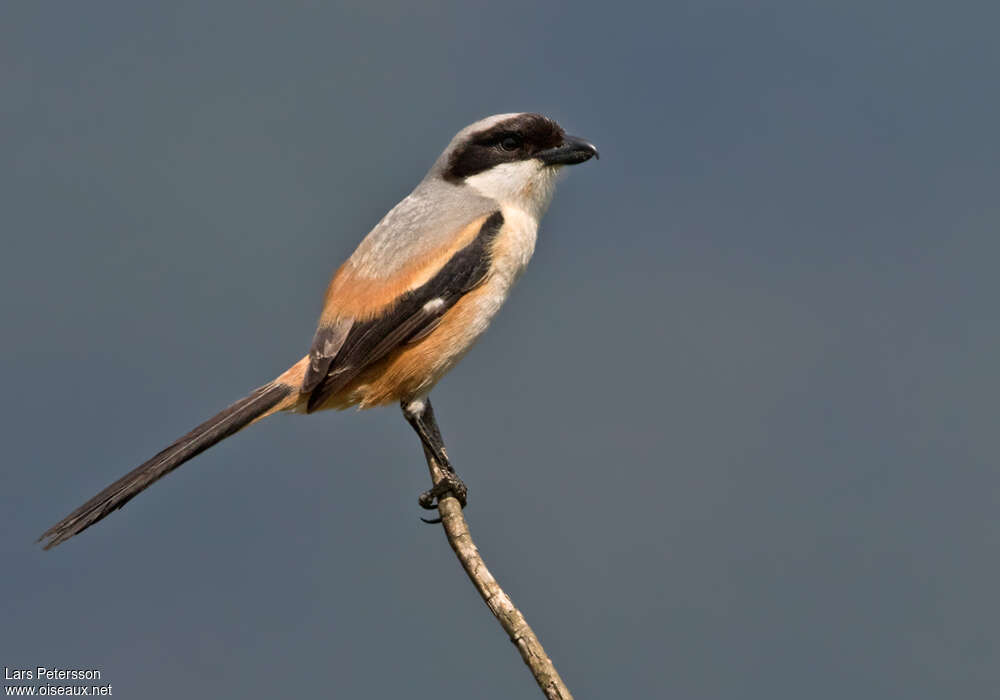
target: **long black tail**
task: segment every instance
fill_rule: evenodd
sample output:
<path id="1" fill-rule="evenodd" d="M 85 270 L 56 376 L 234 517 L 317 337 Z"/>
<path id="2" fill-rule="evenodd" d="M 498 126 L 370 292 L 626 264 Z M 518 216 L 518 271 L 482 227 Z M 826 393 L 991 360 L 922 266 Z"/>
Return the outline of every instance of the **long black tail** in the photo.
<path id="1" fill-rule="evenodd" d="M 48 549 L 69 539 L 123 506 L 140 492 L 165 475 L 200 453 L 243 428 L 275 407 L 293 391 L 291 385 L 271 383 L 258 389 L 198 426 L 147 461 L 112 484 L 46 531 L 38 540 L 47 540 L 43 548 Z"/>

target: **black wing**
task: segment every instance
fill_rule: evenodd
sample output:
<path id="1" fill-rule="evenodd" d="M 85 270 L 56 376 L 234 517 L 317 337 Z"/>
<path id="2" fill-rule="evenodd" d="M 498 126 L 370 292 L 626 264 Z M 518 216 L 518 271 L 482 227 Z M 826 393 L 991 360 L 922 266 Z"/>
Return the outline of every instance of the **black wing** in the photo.
<path id="1" fill-rule="evenodd" d="M 475 239 L 460 250 L 425 284 L 404 294 L 380 316 L 365 322 L 343 321 L 318 329 L 310 353 L 310 364 L 302 389 L 303 393 L 311 391 L 306 410 L 312 412 L 369 366 L 383 358 L 399 346 L 416 340 L 430 333 L 447 311 L 465 294 L 483 281 L 489 269 L 491 245 L 505 221 L 499 211 L 492 214 L 483 224 Z"/>

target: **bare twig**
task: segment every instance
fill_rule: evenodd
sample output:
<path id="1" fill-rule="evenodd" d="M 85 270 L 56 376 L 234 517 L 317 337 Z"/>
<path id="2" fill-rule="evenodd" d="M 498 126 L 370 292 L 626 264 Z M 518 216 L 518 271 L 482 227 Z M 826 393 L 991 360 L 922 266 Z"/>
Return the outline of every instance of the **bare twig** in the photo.
<path id="1" fill-rule="evenodd" d="M 468 576 L 487 605 L 518 650 L 545 696 L 551 700 L 572 700 L 572 695 L 562 680 L 531 627 L 488 570 L 473 541 L 461 507 L 457 499 L 449 495 L 439 501 L 438 509 L 448 541 Z M 433 484 L 437 484 L 443 478 L 442 470 L 426 447 L 424 451 Z"/>

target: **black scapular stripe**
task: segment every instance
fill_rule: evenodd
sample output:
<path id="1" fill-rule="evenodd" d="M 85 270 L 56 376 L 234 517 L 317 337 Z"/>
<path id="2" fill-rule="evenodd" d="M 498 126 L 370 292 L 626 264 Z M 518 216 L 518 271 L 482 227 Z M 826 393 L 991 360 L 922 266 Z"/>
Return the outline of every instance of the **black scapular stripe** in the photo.
<path id="1" fill-rule="evenodd" d="M 311 391 L 306 410 L 312 412 L 369 366 L 382 359 L 395 349 L 428 333 L 447 311 L 465 294 L 483 282 L 489 270 L 492 244 L 504 222 L 503 215 L 497 210 L 485 221 L 475 239 L 460 250 L 425 284 L 404 294 L 381 316 L 352 326 L 339 350 L 329 363 L 326 377 Z M 441 302 L 430 309 L 425 308 L 427 303 L 440 298 Z"/>
<path id="2" fill-rule="evenodd" d="M 272 408 L 293 391 L 291 386 L 279 384 L 268 384 L 256 390 L 201 424 L 144 463 L 109 486 L 46 531 L 38 540 L 47 540 L 43 548 L 48 549 L 74 536 L 123 506 L 136 495 L 162 477 L 205 450 L 235 433 Z"/>

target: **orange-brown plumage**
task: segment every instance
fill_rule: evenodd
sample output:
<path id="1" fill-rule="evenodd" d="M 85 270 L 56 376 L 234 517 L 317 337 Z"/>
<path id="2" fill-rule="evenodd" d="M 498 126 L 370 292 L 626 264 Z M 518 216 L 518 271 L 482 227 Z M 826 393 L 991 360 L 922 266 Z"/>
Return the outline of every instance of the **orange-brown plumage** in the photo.
<path id="1" fill-rule="evenodd" d="M 489 285 L 484 285 L 463 296 L 442 318 L 433 331 L 416 342 L 397 349 L 387 357 L 367 368 L 349 384 L 325 401 L 319 410 L 347 408 L 356 405 L 362 409 L 396 402 L 418 395 L 427 390 L 468 350 L 467 336 L 474 323 L 481 297 L 489 293 Z"/>
<path id="2" fill-rule="evenodd" d="M 506 216 L 498 217 L 503 223 L 483 252 L 490 268 L 474 288 L 467 291 L 447 310 L 427 333 L 394 349 L 387 355 L 366 366 L 356 376 L 318 403 L 315 399 L 309 403 L 309 411 L 346 408 L 355 405 L 362 409 L 407 400 L 428 392 L 436 383 L 468 350 L 479 335 L 484 331 L 529 257 L 534 246 L 537 221 L 515 209 L 506 209 Z M 453 239 L 467 245 L 485 225 L 483 217 L 462 229 Z M 288 381 L 296 381 L 301 377 L 300 363 L 289 372 Z M 383 306 L 384 310 L 391 310 L 398 297 Z M 462 246 L 455 244 L 446 247 L 456 251 Z M 437 270 L 423 273 L 428 278 Z M 329 303 L 336 304 L 339 297 L 334 297 Z M 304 410 L 299 403 L 293 410 Z"/>
<path id="3" fill-rule="evenodd" d="M 352 258 L 345 262 L 334 275 L 326 291 L 320 325 L 327 324 L 345 318 L 357 321 L 366 321 L 382 313 L 404 293 L 425 283 L 452 258 L 454 254 L 475 238 L 487 217 L 482 215 L 459 229 L 440 246 L 419 257 L 409 260 L 392 277 L 379 277 L 359 268 Z"/>

